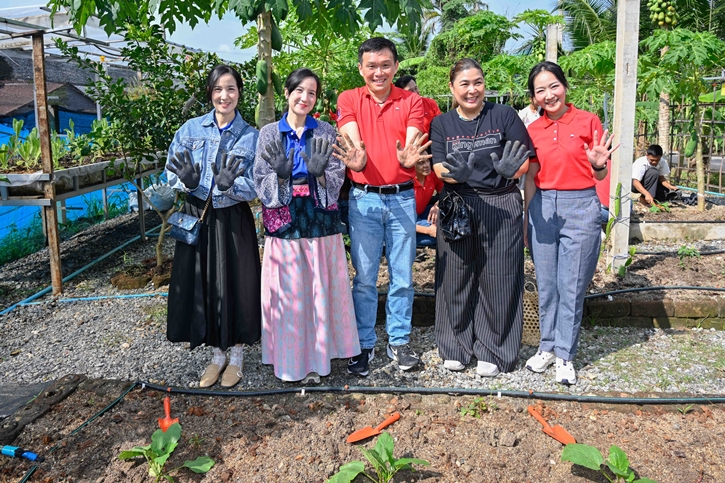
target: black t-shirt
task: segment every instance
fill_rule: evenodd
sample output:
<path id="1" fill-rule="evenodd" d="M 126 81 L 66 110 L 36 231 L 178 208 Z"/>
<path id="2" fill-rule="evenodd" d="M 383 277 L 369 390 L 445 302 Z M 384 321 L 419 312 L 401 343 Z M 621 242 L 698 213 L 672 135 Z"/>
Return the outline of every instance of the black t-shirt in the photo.
<path id="1" fill-rule="evenodd" d="M 483 192 L 499 192 L 510 186 L 517 184 L 517 180 L 509 180 L 499 175 L 494 169 L 490 155 L 495 152 L 500 159 L 507 141 L 513 142 L 517 140 L 527 145 L 533 154 L 534 152 L 525 126 L 514 109 L 508 106 L 486 102 L 480 116 L 470 121 L 462 120 L 455 109 L 434 118 L 431 124 L 430 134 L 433 165 L 446 161 L 447 154 L 452 153 L 455 148 L 466 158 L 472 150 L 475 154 L 474 172 L 464 185 L 446 184 L 446 188 L 451 188 L 457 191 L 468 188 L 474 188 Z"/>

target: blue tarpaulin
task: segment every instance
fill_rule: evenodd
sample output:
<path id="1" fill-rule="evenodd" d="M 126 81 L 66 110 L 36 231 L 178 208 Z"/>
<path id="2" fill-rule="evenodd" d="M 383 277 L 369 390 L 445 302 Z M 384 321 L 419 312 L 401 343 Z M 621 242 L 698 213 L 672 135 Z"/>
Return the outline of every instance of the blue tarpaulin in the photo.
<path id="1" fill-rule="evenodd" d="M 65 134 L 65 130 L 70 128 L 70 119 L 74 124 L 74 133 L 79 134 L 90 133 L 92 122 L 96 120 L 96 114 L 80 113 L 59 109 L 58 116 L 59 116 L 60 134 Z M 35 117 L 33 111 L 23 116 L 5 117 L 0 117 L 0 145 L 7 144 L 10 137 L 14 132 L 12 127 L 13 119 L 18 119 L 24 121 L 21 137 L 23 140 L 35 126 Z"/>

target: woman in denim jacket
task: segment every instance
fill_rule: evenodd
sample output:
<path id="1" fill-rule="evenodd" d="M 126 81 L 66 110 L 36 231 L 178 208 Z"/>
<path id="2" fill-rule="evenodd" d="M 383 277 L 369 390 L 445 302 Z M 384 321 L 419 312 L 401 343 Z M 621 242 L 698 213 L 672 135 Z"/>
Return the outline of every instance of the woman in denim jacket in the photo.
<path id="1" fill-rule="evenodd" d="M 223 387 L 232 387 L 238 383 L 242 375 L 243 359 L 242 344 L 250 345 L 259 340 L 261 327 L 260 300 L 260 263 L 254 218 L 247 202 L 256 197 L 253 179 L 253 165 L 258 135 L 258 131 L 246 123 L 236 109 L 241 95 L 242 79 L 236 70 L 220 64 L 207 77 L 207 99 L 215 107 L 209 114 L 187 121 L 177 132 L 170 147 L 166 166 L 169 183 L 172 188 L 187 194 L 183 212 L 199 218 L 209 204 L 202 222 L 197 246 L 193 246 L 180 242 L 176 243 L 168 301 L 167 336 L 171 342 L 189 342 L 192 349 L 203 343 L 213 348 L 213 359 L 201 377 L 200 388 L 214 385 L 221 374 Z M 225 350 L 231 346 L 231 357 L 228 364 Z"/>
<path id="2" fill-rule="evenodd" d="M 331 154 L 337 131 L 329 124 L 315 119 L 308 114 L 315 106 L 320 90 L 320 80 L 311 70 L 302 68 L 291 73 L 284 84 L 288 110 L 279 122 L 266 125 L 261 129 L 254 170 L 255 185 L 262 203 L 266 238 L 262 274 L 262 363 L 273 365 L 275 376 L 285 381 L 320 382 L 319 376 L 330 375 L 330 359 L 351 357 L 360 353 L 345 252 L 341 232 L 342 228 L 337 207 L 337 199 L 345 177 L 345 165 Z"/>

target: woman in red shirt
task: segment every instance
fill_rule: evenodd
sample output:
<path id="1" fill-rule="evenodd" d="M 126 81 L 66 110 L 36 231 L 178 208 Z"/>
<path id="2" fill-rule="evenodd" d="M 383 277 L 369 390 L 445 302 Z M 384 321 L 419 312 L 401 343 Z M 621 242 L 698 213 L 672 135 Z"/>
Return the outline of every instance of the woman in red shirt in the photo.
<path id="1" fill-rule="evenodd" d="M 529 125 L 528 130 L 537 157 L 531 159 L 525 183 L 525 238 L 533 256 L 538 284 L 541 337 L 537 353 L 526 362 L 526 367 L 534 372 L 543 372 L 556 361 L 556 382 L 568 385 L 576 384 L 576 372 L 571 362 L 576 354 L 582 318 L 584 296 L 596 268 L 600 247 L 600 205 L 595 188 L 596 182 L 607 176 L 607 159 L 620 145 L 610 148 L 612 139 L 603 128 L 597 116 L 566 103 L 568 84 L 561 68 L 553 62 L 541 62 L 531 70 L 528 81 L 529 91 L 544 110 L 544 115 Z"/>

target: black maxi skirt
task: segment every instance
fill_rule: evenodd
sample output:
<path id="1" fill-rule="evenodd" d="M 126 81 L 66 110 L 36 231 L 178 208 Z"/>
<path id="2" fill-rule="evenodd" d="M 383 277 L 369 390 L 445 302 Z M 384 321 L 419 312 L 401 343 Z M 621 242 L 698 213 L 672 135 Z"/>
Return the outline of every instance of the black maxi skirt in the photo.
<path id="1" fill-rule="evenodd" d="M 261 335 L 261 302 L 260 298 L 261 268 L 254 219 L 248 204 L 241 202 L 230 207 L 215 209 L 210 205 L 200 230 L 198 246 L 190 246 L 177 240 L 168 297 L 167 337 L 170 342 L 189 342 L 192 349 L 203 343 L 224 350 L 236 344 L 252 344 L 258 341 Z M 200 218 L 206 202 L 188 195 L 183 211 Z"/>

